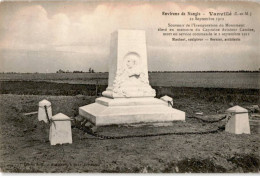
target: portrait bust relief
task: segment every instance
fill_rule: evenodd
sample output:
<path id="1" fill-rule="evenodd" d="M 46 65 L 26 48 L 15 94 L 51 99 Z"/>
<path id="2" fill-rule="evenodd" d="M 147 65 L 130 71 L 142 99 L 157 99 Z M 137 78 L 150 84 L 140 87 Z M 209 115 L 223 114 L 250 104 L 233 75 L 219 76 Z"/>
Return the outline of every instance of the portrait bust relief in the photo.
<path id="1" fill-rule="evenodd" d="M 134 52 L 128 52 L 130 53 L 126 54 L 125 59 L 124 57 L 126 71 L 129 78 L 139 78 L 141 73 L 141 70 L 140 66 L 141 60 L 139 54 L 138 54 Z"/>
<path id="2" fill-rule="evenodd" d="M 116 77 L 113 83 L 114 89 L 113 87 L 113 92 L 117 94 L 125 97 L 136 96 L 142 96 L 148 94 L 154 94 L 154 90 L 150 87 L 148 79 L 148 77 L 144 71 L 141 57 L 138 53 L 134 52 L 128 52 L 122 59 L 122 64 L 121 68 L 117 71 Z"/>

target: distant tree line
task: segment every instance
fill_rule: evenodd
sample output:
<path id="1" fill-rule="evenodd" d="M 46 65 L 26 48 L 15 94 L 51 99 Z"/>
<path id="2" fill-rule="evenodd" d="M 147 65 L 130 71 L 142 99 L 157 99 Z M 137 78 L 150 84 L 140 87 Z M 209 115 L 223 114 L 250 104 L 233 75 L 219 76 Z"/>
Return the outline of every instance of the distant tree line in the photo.
<path id="1" fill-rule="evenodd" d="M 0 74 L 39 74 L 39 72 L 0 72 Z"/>
<path id="2" fill-rule="evenodd" d="M 88 72 L 80 71 L 76 71 L 78 70 L 73 71 L 65 70 L 67 71 L 60 69 L 57 71 L 55 72 L 58 73 L 86 73 Z M 90 68 L 89 69 L 88 73 L 95 73 L 94 69 Z"/>
<path id="3" fill-rule="evenodd" d="M 255 72 L 259 73 L 260 72 L 260 68 L 259 70 L 239 70 L 233 71 L 229 70 L 219 71 L 215 70 L 203 71 L 148 71 L 148 73 L 243 73 L 241 72 L 246 73 L 257 73 Z"/>

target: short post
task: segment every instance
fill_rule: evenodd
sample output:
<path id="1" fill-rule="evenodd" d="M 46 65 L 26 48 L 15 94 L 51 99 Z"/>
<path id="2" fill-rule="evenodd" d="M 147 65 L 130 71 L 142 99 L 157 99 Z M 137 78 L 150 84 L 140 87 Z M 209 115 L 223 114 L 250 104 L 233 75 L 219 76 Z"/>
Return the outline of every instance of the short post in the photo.
<path id="1" fill-rule="evenodd" d="M 41 121 L 45 121 L 43 122 L 48 123 L 49 121 L 48 122 L 48 117 L 50 118 L 52 117 L 52 112 L 51 103 L 48 101 L 44 99 L 45 100 L 43 100 L 39 102 L 38 115 L 38 120 Z M 47 111 L 48 116 L 47 118 L 47 115 L 46 114 L 46 109 Z"/>
<path id="2" fill-rule="evenodd" d="M 168 104 L 168 106 L 171 107 L 169 105 L 171 105 L 172 108 L 173 106 L 173 99 L 170 97 L 166 95 L 160 98 L 160 99 Z"/>
<path id="3" fill-rule="evenodd" d="M 226 111 L 231 117 L 227 123 L 225 127 L 225 131 L 230 133 L 239 134 L 250 134 L 250 128 L 249 121 L 248 110 L 243 108 L 239 106 L 235 106 L 233 107 L 226 110 L 228 111 Z"/>
<path id="4" fill-rule="evenodd" d="M 71 119 L 67 116 L 61 113 L 59 113 L 52 117 L 51 122 L 49 137 L 50 143 L 52 145 L 68 143 L 72 144 L 72 140 L 71 123 Z"/>

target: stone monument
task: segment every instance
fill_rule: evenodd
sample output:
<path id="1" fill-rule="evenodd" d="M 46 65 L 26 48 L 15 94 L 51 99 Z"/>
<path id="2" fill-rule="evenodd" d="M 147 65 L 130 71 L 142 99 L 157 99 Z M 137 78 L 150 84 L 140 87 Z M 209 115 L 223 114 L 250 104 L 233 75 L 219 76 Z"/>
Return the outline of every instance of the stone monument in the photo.
<path id="1" fill-rule="evenodd" d="M 109 77 L 107 90 L 102 93 L 103 97 L 97 98 L 93 104 L 83 106 L 79 108 L 79 114 L 88 119 L 97 126 L 117 124 L 153 122 L 167 122 L 177 120 L 185 120 L 185 113 L 179 110 L 168 107 L 167 102 L 156 98 L 154 98 L 156 94 L 149 84 L 148 75 L 146 42 L 145 35 L 145 31 L 139 30 L 118 30 L 112 34 L 111 43 L 109 69 Z"/>

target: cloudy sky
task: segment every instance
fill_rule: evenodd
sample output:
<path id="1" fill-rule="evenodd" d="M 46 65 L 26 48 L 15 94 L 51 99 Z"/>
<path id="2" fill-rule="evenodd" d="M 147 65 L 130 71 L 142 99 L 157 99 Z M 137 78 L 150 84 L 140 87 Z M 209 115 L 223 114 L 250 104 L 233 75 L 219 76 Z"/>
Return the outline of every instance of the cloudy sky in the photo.
<path id="1" fill-rule="evenodd" d="M 144 1 L 126 2 L 112 1 L 91 1 L 71 2 L 67 1 L 49 2 L 39 2 L 0 2 L 0 72 L 54 72 L 59 69 L 70 70 L 79 70 L 88 71 L 89 66 L 93 68 L 97 71 L 108 71 L 108 66 L 110 39 L 110 34 L 117 29 L 142 29 L 146 31 L 148 59 L 148 67 L 150 71 L 159 70 L 187 71 L 192 70 L 255 70 L 260 68 L 260 43 L 259 34 L 260 24 L 259 20 L 260 14 L 260 3 L 216 2 L 192 2 Z M 178 24 L 183 23 L 187 23 L 189 17 L 162 16 L 162 11 L 169 12 L 198 12 L 207 14 L 210 11 L 216 12 L 235 11 L 248 11 L 252 12 L 252 17 L 226 17 L 226 22 L 233 23 L 245 23 L 248 27 L 256 29 L 251 36 L 243 38 L 241 42 L 230 42 L 226 43 L 220 42 L 172 42 L 171 38 L 162 36 L 158 31 L 158 27 L 167 27 L 168 23 Z"/>

